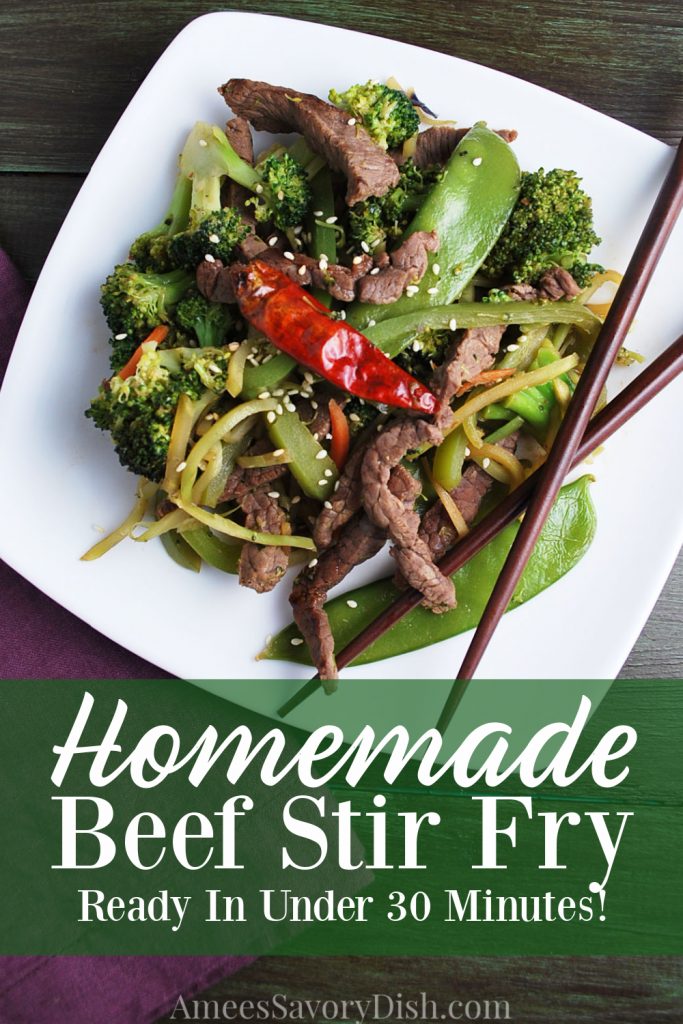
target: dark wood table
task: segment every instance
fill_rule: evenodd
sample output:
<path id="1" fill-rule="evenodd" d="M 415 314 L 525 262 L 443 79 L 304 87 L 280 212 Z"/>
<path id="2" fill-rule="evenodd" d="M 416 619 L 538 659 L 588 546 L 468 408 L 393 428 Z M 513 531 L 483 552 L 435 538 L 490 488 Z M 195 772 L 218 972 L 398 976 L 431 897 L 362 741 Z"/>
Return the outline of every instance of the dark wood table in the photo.
<path id="1" fill-rule="evenodd" d="M 125 106 L 158 55 L 189 19 L 221 7 L 196 0 L 116 0 L 110 3 L 1 0 L 0 15 L 0 94 L 2 98 L 2 144 L 0 148 L 0 240 L 30 280 L 35 280 L 54 237 L 90 165 Z M 234 9 L 297 17 L 385 35 L 490 65 L 555 90 L 620 119 L 668 143 L 677 143 L 683 132 L 683 9 L 677 0 L 576 0 L 572 5 L 505 1 L 480 5 L 429 0 L 338 0 L 334 5 L 322 0 L 242 1 L 229 5 Z M 431 998 L 507 998 L 519 1021 L 626 1022 L 683 1020 L 683 965 L 680 960 L 648 959 L 536 959 L 388 960 L 379 955 L 372 959 L 294 960 L 266 957 L 208 995 L 239 999 L 266 997 L 276 991 L 303 998 L 357 998 L 376 992 L 427 992 Z M 624 678 L 683 677 L 683 562 L 681 558 L 623 671 Z"/>

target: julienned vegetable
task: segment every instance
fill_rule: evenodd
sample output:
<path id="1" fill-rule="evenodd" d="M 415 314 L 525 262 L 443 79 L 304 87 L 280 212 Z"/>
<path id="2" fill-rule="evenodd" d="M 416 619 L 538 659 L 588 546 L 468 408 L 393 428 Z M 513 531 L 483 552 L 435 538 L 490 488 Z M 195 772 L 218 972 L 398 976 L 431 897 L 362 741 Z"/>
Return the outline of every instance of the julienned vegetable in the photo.
<path id="1" fill-rule="evenodd" d="M 416 650 L 460 634 L 476 626 L 518 529 L 517 522 L 504 530 L 465 566 L 453 575 L 459 598 L 457 608 L 437 617 L 420 606 L 410 612 L 364 652 L 353 664 L 362 665 Z M 540 538 L 511 603 L 510 610 L 531 599 L 569 572 L 585 555 L 595 535 L 597 520 L 589 489 L 592 477 L 584 476 L 563 488 L 547 520 Z M 398 597 L 398 591 L 389 578 L 349 591 L 328 602 L 325 608 L 331 622 L 336 651 L 341 650 L 372 620 Z M 294 625 L 285 628 L 272 639 L 261 654 L 261 658 L 311 664 L 310 656 Z"/>
<path id="2" fill-rule="evenodd" d="M 517 199 L 520 183 L 520 170 L 515 156 L 509 145 L 483 125 L 477 125 L 468 133 L 454 151 L 442 177 L 432 189 L 406 230 L 407 235 L 417 231 L 436 231 L 439 238 L 439 251 L 429 257 L 429 268 L 414 294 L 403 296 L 389 306 L 353 304 L 348 312 L 348 319 L 358 327 L 365 328 L 370 320 L 378 321 L 403 315 L 418 309 L 455 302 L 479 268 L 501 233 Z M 433 272 L 435 263 L 440 273 Z"/>
<path id="3" fill-rule="evenodd" d="M 121 463 L 139 475 L 137 501 L 124 522 L 83 557 L 95 560 L 128 536 L 138 544 L 160 541 L 178 566 L 196 572 L 204 563 L 262 594 L 279 584 L 291 563 L 302 563 L 290 596 L 300 635 L 292 629 L 271 644 L 266 656 L 311 657 L 330 690 L 338 673 L 333 652 L 396 594 L 391 583 L 381 582 L 326 604 L 327 593 L 388 542 L 402 576 L 439 615 L 422 607 L 375 644 L 366 657 L 383 657 L 439 640 L 474 624 L 514 528 L 456 576 L 458 606 L 453 612 L 454 586 L 437 568 L 443 555 L 507 489 L 516 488 L 549 450 L 610 303 L 589 304 L 604 280 L 619 284 L 616 271 L 591 277 L 592 210 L 574 171 L 525 172 L 521 195 L 519 168 L 508 143 L 481 124 L 461 133 L 441 124 L 437 135 L 418 137 L 414 105 L 395 81 L 358 85 L 333 97 L 343 108 L 268 83 L 234 80 L 219 90 L 236 116 L 226 130 L 199 121 L 186 140 L 170 205 L 163 220 L 131 244 L 131 261 L 116 268 L 103 285 L 102 302 L 112 335 L 112 369 L 86 414 L 112 439 Z M 575 563 L 592 537 L 592 512 L 584 483 L 565 490 L 556 510 L 562 529 L 544 536 L 516 602 L 540 591 Z M 276 143 L 255 155 L 248 121 L 258 130 L 303 133 L 290 144 Z"/>
<path id="4" fill-rule="evenodd" d="M 391 361 L 363 335 L 344 321 L 332 319 L 327 310 L 297 284 L 273 267 L 258 259 L 236 274 L 235 292 L 242 315 L 276 346 L 297 360 L 300 364 L 317 373 L 344 390 L 363 399 L 428 414 L 436 411 L 436 399 L 430 391 Z"/>

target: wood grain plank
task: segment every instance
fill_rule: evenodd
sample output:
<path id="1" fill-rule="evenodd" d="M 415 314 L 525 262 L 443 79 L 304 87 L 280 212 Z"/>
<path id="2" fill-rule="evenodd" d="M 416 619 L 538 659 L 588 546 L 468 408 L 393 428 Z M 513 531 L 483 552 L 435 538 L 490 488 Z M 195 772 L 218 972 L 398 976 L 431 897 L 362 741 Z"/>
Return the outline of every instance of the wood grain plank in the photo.
<path id="1" fill-rule="evenodd" d="M 530 958 L 389 959 L 377 956 L 364 958 L 264 958 L 201 994 L 201 999 L 235 1000 L 238 1004 L 247 1000 L 271 999 L 274 993 L 284 993 L 288 999 L 371 999 L 377 993 L 420 999 L 421 992 L 444 1008 L 453 1000 L 508 1000 L 511 1020 L 532 1024 L 582 1024 L 680 1024 L 683 1001 L 683 960 L 671 958 Z M 180 1013 L 163 1018 L 164 1024 L 181 1019 Z M 218 1018 L 201 1015 L 193 1019 L 204 1022 Z M 398 1019 L 394 1014 L 381 1018 L 391 1024 Z"/>
<path id="2" fill-rule="evenodd" d="M 669 142 L 677 141 L 683 130 L 682 52 L 683 16 L 681 7 L 670 0 L 604 0 L 597 9 L 593 0 L 578 0 L 569 7 L 537 1 L 482 5 L 437 4 L 395 0 L 389 5 L 379 0 L 342 0 L 333 6 L 322 0 L 269 0 L 236 0 L 233 9 L 303 18 L 388 36 L 491 65 L 586 103 Z M 132 95 L 162 50 L 189 19 L 217 8 L 214 3 L 192 0 L 147 0 L 143 6 L 133 0 L 120 0 L 110 12 L 93 2 L 52 3 L 5 1 L 0 12 L 0 94 L 3 98 L 0 120 L 3 136 L 0 169 L 86 172 Z M 229 74 L 229 57 L 226 53 L 226 78 Z"/>

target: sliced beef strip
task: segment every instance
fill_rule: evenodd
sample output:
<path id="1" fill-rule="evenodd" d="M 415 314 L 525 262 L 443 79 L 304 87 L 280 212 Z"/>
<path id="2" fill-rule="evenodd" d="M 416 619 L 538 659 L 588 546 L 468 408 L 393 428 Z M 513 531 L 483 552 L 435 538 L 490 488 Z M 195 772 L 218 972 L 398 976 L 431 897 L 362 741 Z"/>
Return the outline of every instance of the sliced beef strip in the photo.
<path id="1" fill-rule="evenodd" d="M 198 291 L 207 299 L 218 303 L 232 303 L 236 301 L 231 274 L 231 268 L 226 266 L 218 259 L 210 261 L 205 259 L 197 265 L 195 278 Z"/>
<path id="2" fill-rule="evenodd" d="M 299 400 L 296 406 L 297 412 L 317 441 L 321 441 L 330 431 L 331 422 L 330 419 L 329 407 L 326 401 L 316 401 L 316 408 L 314 408 L 310 399 L 304 398 Z"/>
<path id="3" fill-rule="evenodd" d="M 519 283 L 506 286 L 502 289 L 511 299 L 521 301 L 535 301 L 538 297 L 538 293 L 536 288 L 532 285 L 524 283 Z"/>
<path id="4" fill-rule="evenodd" d="M 219 500 L 224 501 L 235 499 L 242 502 L 246 495 L 257 490 L 265 489 L 276 480 L 285 475 L 289 469 L 286 464 L 263 467 L 247 468 L 237 465 L 228 478 L 224 489 Z M 272 443 L 266 437 L 258 439 L 251 444 L 248 450 L 250 456 L 259 455 L 272 450 Z"/>
<path id="5" fill-rule="evenodd" d="M 475 463 L 471 463 L 464 471 L 460 482 L 450 493 L 468 526 L 474 521 L 486 495 L 494 484 L 494 480 L 485 470 Z M 422 518 L 419 533 L 428 545 L 434 561 L 438 562 L 457 541 L 457 534 L 449 517 L 441 502 L 437 500 L 427 511 Z M 500 446 L 508 451 L 514 451 L 518 435 L 512 434 L 500 442 Z"/>
<path id="6" fill-rule="evenodd" d="M 313 532 L 313 538 L 318 550 L 324 550 L 332 544 L 334 537 L 361 507 L 361 467 L 365 451 L 364 447 L 357 447 L 350 455 L 339 478 L 336 489 L 331 495 L 327 506 L 323 507 L 316 521 Z"/>
<path id="7" fill-rule="evenodd" d="M 339 678 L 334 656 L 334 641 L 324 606 L 329 591 L 343 580 L 354 567 L 363 563 L 379 552 L 386 542 L 386 532 L 370 521 L 364 512 L 358 512 L 342 528 L 333 544 L 320 554 L 315 565 L 302 571 L 295 581 L 290 597 L 294 618 L 307 643 L 313 660 L 321 679 L 328 682 Z M 389 487 L 396 498 L 407 509 L 412 506 L 419 490 L 419 483 L 401 466 L 397 466 L 390 475 Z M 325 686 L 327 692 L 332 692 L 334 686 Z"/>
<path id="8" fill-rule="evenodd" d="M 349 125 L 349 117 L 347 113 L 313 95 L 248 79 L 232 79 L 218 90 L 235 114 L 246 117 L 256 129 L 274 132 L 299 131 L 315 151 L 323 155 L 332 168 L 343 173 L 347 179 L 347 204 L 352 205 L 371 196 L 381 196 L 398 183 L 399 175 L 397 166 L 388 154 L 373 142 L 363 127 L 357 124 Z"/>
<path id="9" fill-rule="evenodd" d="M 433 561 L 427 544 L 419 535 L 420 518 L 413 508 L 409 509 L 390 491 L 389 482 L 391 473 L 408 451 L 419 448 L 425 444 L 439 445 L 443 438 L 441 431 L 426 420 L 401 417 L 376 436 L 368 446 L 361 466 L 362 501 L 367 515 L 380 528 L 386 530 L 394 545 L 391 551 L 400 571 L 409 583 L 423 594 L 425 605 L 435 612 L 442 612 L 455 606 L 455 594 L 452 581 L 441 573 Z"/>
<path id="10" fill-rule="evenodd" d="M 254 155 L 251 131 L 248 121 L 241 117 L 234 117 L 226 123 L 226 136 L 236 153 L 249 164 L 253 164 Z M 232 206 L 243 210 L 245 202 L 252 194 L 249 190 L 233 181 L 227 179 L 222 188 L 222 201 L 224 206 Z"/>
<path id="11" fill-rule="evenodd" d="M 434 420 L 441 429 L 445 429 L 451 420 L 452 415 L 450 403 L 460 387 L 481 372 L 491 367 L 499 350 L 506 325 L 467 329 L 455 343 L 444 361 L 435 371 L 432 383 L 432 389 L 439 399 L 439 406 Z"/>
<path id="12" fill-rule="evenodd" d="M 239 583 L 260 593 L 271 591 L 285 574 L 288 564 L 289 548 L 281 546 L 246 543 L 242 549 L 239 562 Z M 290 531 L 286 515 L 277 498 L 271 496 L 265 489 L 246 493 L 241 502 L 247 528 L 271 533 L 282 534 Z"/>
<path id="13" fill-rule="evenodd" d="M 336 264 L 328 264 L 321 268 L 320 261 L 302 253 L 294 254 L 293 259 L 289 259 L 278 249 L 265 246 L 264 250 L 256 254 L 261 259 L 283 272 L 291 279 L 303 287 L 313 286 L 328 291 L 332 297 L 343 302 L 352 302 L 356 297 L 356 282 L 371 271 L 373 263 L 372 257 L 364 253 L 357 262 L 347 266 Z"/>
<path id="14" fill-rule="evenodd" d="M 579 294 L 581 290 L 569 271 L 561 267 L 555 267 L 547 271 L 541 276 L 538 286 L 538 297 L 555 301 L 564 298 L 572 298 Z"/>
<path id="15" fill-rule="evenodd" d="M 435 165 L 442 165 L 446 163 L 454 150 L 471 128 L 458 128 L 443 126 L 434 126 L 418 134 L 413 159 L 416 166 L 422 169 Z M 495 132 L 505 141 L 511 144 L 517 137 L 517 130 L 500 129 Z"/>
<path id="16" fill-rule="evenodd" d="M 407 285 L 417 283 L 422 280 L 427 269 L 428 261 L 428 253 L 438 251 L 439 240 L 436 232 L 415 231 L 395 250 L 390 255 L 391 266 L 361 278 L 356 289 L 359 301 L 377 304 L 388 304 L 398 300 Z"/>

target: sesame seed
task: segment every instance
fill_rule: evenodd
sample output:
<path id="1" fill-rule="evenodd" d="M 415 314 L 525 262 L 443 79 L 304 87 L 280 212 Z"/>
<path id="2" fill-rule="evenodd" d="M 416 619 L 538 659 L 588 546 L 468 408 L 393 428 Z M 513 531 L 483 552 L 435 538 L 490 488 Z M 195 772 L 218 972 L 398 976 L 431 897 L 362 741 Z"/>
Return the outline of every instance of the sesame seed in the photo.
<path id="1" fill-rule="evenodd" d="M 481 157 L 477 157 L 472 160 L 473 167 L 474 166 L 480 166 L 482 163 L 483 158 Z"/>
<path id="2" fill-rule="evenodd" d="M 434 286 L 427 289 L 427 293 L 431 295 L 437 294 L 438 290 L 439 289 L 435 286 Z"/>
<path id="3" fill-rule="evenodd" d="M 121 333 L 114 336 L 115 340 L 119 341 L 123 340 L 128 336 L 127 333 Z"/>
<path id="4" fill-rule="evenodd" d="M 208 367 L 211 372 L 215 373 L 219 373 L 221 372 L 220 368 L 215 362 L 211 362 Z"/>
<path id="5" fill-rule="evenodd" d="M 301 501 L 301 497 L 299 495 L 295 495 L 291 500 L 291 504 L 293 505 L 298 503 Z"/>
<path id="6" fill-rule="evenodd" d="M 317 401 L 313 400 L 311 402 L 311 407 L 315 410 L 317 410 L 319 406 Z"/>
<path id="7" fill-rule="evenodd" d="M 376 325 L 376 320 L 374 319 L 369 319 L 367 327 L 371 327 Z"/>
<path id="8" fill-rule="evenodd" d="M 290 401 L 286 402 L 285 403 L 285 408 L 290 412 L 295 412 L 296 408 L 294 404 Z"/>
<path id="9" fill-rule="evenodd" d="M 276 408 L 275 412 L 276 410 L 277 415 L 282 415 L 283 413 L 283 407 L 279 402 Z"/>
<path id="10" fill-rule="evenodd" d="M 326 256 L 321 256 L 318 263 L 319 269 L 322 271 L 326 271 L 329 265 L 328 260 Z"/>
<path id="11" fill-rule="evenodd" d="M 284 198 L 284 192 L 281 190 L 279 190 L 277 194 L 277 196 L 278 200 L 282 201 Z"/>
<path id="12" fill-rule="evenodd" d="M 215 259 L 213 255 L 207 253 L 204 258 L 207 262 L 211 263 L 215 263 Z"/>
<path id="13" fill-rule="evenodd" d="M 276 414 L 272 411 L 268 411 L 266 416 L 268 423 L 274 423 L 276 418 Z"/>
<path id="14" fill-rule="evenodd" d="M 268 496 L 271 498 L 277 499 L 279 496 L 279 492 L 275 491 L 269 491 L 271 492 L 267 492 Z"/>
<path id="15" fill-rule="evenodd" d="M 313 213 L 314 217 L 322 217 L 323 215 L 323 210 L 314 210 Z"/>
<path id="16" fill-rule="evenodd" d="M 519 349 L 519 345 L 514 343 L 507 346 L 507 351 L 516 351 Z"/>
<path id="17" fill-rule="evenodd" d="M 334 493 L 335 492 L 339 489 L 340 484 L 340 480 L 338 479 L 335 483 L 333 489 Z"/>
<path id="18" fill-rule="evenodd" d="M 314 558 L 308 563 L 308 567 L 312 568 L 316 566 L 318 563 L 318 558 Z"/>
<path id="19" fill-rule="evenodd" d="M 414 352 L 418 352 L 422 350 L 423 346 L 421 342 L 417 340 L 413 342 L 412 349 Z"/>
<path id="20" fill-rule="evenodd" d="M 294 259 L 294 254 L 290 251 L 285 251 L 283 254 L 285 258 L 291 261 L 295 260 Z"/>
<path id="21" fill-rule="evenodd" d="M 455 318 L 451 318 L 449 322 L 449 330 L 454 331 L 457 329 L 457 322 Z"/>
<path id="22" fill-rule="evenodd" d="M 316 455 L 315 457 L 317 460 L 321 460 L 326 458 L 327 454 L 325 450 L 321 449 Z"/>
<path id="23" fill-rule="evenodd" d="M 298 276 L 302 277 L 306 275 L 307 271 L 306 265 L 303 265 L 299 266 L 298 271 L 297 270 Z"/>
<path id="24" fill-rule="evenodd" d="M 372 268 L 369 273 L 373 276 L 379 274 L 381 268 L 377 267 Z"/>
<path id="25" fill-rule="evenodd" d="M 318 486 L 323 487 L 327 486 L 328 481 L 327 480 L 323 478 L 318 481 Z"/>
<path id="26" fill-rule="evenodd" d="M 465 447 L 464 452 L 465 456 L 468 457 L 471 455 L 471 452 L 469 447 Z"/>
<path id="27" fill-rule="evenodd" d="M 334 476 L 334 474 L 332 470 L 328 468 L 324 470 L 324 476 L 328 478 L 330 478 Z"/>
<path id="28" fill-rule="evenodd" d="M 255 190 L 257 194 L 261 194 L 263 191 L 263 185 L 259 184 L 257 184 L 255 188 Z"/>
<path id="29" fill-rule="evenodd" d="M 346 310 L 343 309 L 339 311 L 339 319 L 342 320 L 346 320 Z"/>
<path id="30" fill-rule="evenodd" d="M 356 601 L 352 599 L 348 599 L 346 602 L 348 607 L 352 609 L 357 609 L 358 605 Z"/>
<path id="31" fill-rule="evenodd" d="M 185 469 L 187 464 L 186 461 L 182 461 L 177 465 L 176 470 L 177 472 L 181 472 Z"/>
<path id="32" fill-rule="evenodd" d="M 332 439 L 332 435 L 329 431 L 325 436 L 326 441 L 327 440 L 331 440 Z"/>
<path id="33" fill-rule="evenodd" d="M 238 342 L 231 342 L 228 347 L 230 352 L 235 352 L 240 347 L 240 343 Z"/>
<path id="34" fill-rule="evenodd" d="M 209 236 L 209 240 L 213 243 L 219 243 L 220 240 L 218 235 L 214 233 L 213 233 Z"/>
<path id="35" fill-rule="evenodd" d="M 365 253 L 369 253 L 370 252 L 370 248 L 366 242 L 362 240 L 361 244 L 361 248 Z"/>
<path id="36" fill-rule="evenodd" d="M 200 139 L 199 141 L 199 145 L 202 147 L 207 147 L 208 145 L 207 141 L 204 139 Z"/>
<path id="37" fill-rule="evenodd" d="M 437 277 L 440 273 L 440 267 L 439 263 L 434 263 L 432 267 L 432 271 Z"/>
<path id="38" fill-rule="evenodd" d="M 272 236 L 268 239 L 268 245 L 272 247 L 276 245 L 279 238 L 276 235 Z"/>
<path id="39" fill-rule="evenodd" d="M 327 500 L 323 502 L 324 509 L 325 508 L 331 511 L 332 507 L 332 503 L 328 500 Z"/>
<path id="40" fill-rule="evenodd" d="M 363 258 L 359 255 L 357 255 L 353 257 L 352 262 L 355 266 L 361 263 Z"/>
<path id="41" fill-rule="evenodd" d="M 258 399 L 264 400 L 270 398 L 270 392 L 266 390 L 258 395 Z"/>
<path id="42" fill-rule="evenodd" d="M 331 215 L 333 216 L 329 216 L 325 219 L 325 223 L 330 224 L 335 224 L 339 218 L 335 215 Z"/>
<path id="43" fill-rule="evenodd" d="M 300 225 L 296 225 L 293 229 L 295 235 L 300 235 L 303 230 L 303 225 L 299 224 Z"/>
<path id="44" fill-rule="evenodd" d="M 482 466 L 485 470 L 489 467 L 490 463 L 490 458 L 486 457 L 482 460 Z"/>
<path id="45" fill-rule="evenodd" d="M 419 289 L 417 285 L 408 285 L 405 290 L 407 296 L 412 297 L 418 293 Z"/>
<path id="46" fill-rule="evenodd" d="M 347 125 L 352 126 L 356 125 L 356 120 L 353 116 L 347 120 Z"/>
<path id="47" fill-rule="evenodd" d="M 293 637 L 290 642 L 292 646 L 298 646 L 304 643 L 304 642 L 303 638 Z"/>

